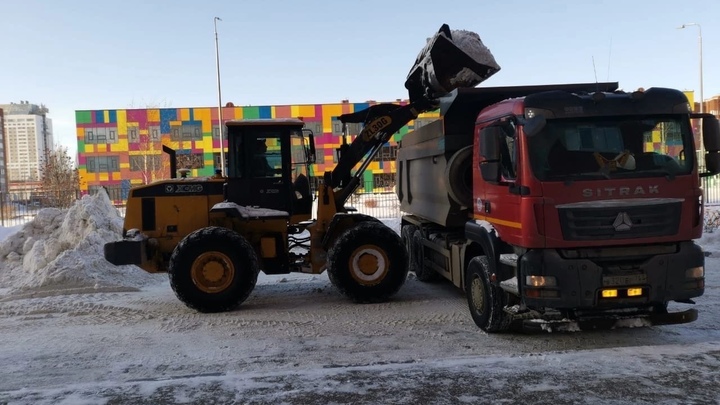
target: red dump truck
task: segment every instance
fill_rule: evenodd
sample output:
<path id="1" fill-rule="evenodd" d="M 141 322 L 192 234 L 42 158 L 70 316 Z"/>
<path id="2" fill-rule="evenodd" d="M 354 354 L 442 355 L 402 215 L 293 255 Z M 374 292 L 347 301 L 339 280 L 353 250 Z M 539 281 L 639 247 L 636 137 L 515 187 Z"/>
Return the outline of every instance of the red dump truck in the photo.
<path id="1" fill-rule="evenodd" d="M 703 192 L 699 178 L 720 172 L 720 132 L 717 119 L 710 114 L 693 114 L 683 92 L 662 88 L 623 92 L 615 82 L 580 84 L 458 89 L 439 99 L 440 119 L 404 136 L 397 157 L 397 191 L 403 213 L 401 234 L 409 254 L 409 266 L 423 282 L 443 277 L 465 291 L 473 321 L 486 332 L 499 332 L 514 326 L 535 327 L 552 330 L 564 327 L 632 326 L 690 322 L 698 318 L 696 309 L 668 313 L 668 302 L 690 303 L 704 292 L 704 252 L 693 240 L 701 236 L 703 224 Z M 693 134 L 692 119 L 701 121 L 702 136 Z"/>

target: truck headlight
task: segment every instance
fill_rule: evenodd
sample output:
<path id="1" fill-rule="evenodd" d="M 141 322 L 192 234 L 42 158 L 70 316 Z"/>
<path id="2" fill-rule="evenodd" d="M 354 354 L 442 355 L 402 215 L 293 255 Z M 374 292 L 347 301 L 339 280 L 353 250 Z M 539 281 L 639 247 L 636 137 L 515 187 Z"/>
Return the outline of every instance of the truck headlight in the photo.
<path id="1" fill-rule="evenodd" d="M 697 266 L 699 267 L 694 267 L 686 270 L 685 277 L 688 278 L 700 278 L 704 277 L 704 267 L 702 266 Z"/>
<path id="2" fill-rule="evenodd" d="M 555 277 L 551 276 L 545 276 L 527 275 L 526 278 L 525 283 L 527 286 L 538 287 L 553 287 L 557 285 Z"/>

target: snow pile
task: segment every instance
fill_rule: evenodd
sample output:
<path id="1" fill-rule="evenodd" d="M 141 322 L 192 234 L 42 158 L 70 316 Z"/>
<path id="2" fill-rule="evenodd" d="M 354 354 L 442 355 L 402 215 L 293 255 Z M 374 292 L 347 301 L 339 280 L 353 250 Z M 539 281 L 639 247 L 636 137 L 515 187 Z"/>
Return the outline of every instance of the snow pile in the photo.
<path id="1" fill-rule="evenodd" d="M 157 278 L 134 266 L 115 266 L 104 260 L 103 247 L 105 243 L 121 239 L 122 219 L 111 203 L 106 193 L 102 191 L 92 196 L 85 196 L 67 210 L 48 208 L 40 210 L 34 220 L 24 225 L 18 232 L 4 240 L 0 245 L 0 288 L 9 289 L 11 294 L 31 290 L 74 290 L 83 291 L 113 288 L 117 289 L 138 288 Z"/>

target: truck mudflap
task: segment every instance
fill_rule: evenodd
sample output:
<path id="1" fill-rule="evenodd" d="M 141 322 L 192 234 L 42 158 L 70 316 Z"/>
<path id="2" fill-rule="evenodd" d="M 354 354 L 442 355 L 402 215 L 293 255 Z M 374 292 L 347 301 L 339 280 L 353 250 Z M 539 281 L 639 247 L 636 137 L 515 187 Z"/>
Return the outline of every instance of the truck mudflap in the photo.
<path id="1" fill-rule="evenodd" d="M 556 319 L 529 318 L 527 316 L 512 315 L 511 328 L 529 333 L 538 332 L 572 332 L 590 330 L 600 330 L 644 327 L 687 323 L 694 322 L 698 317 L 698 311 L 693 308 L 678 312 L 621 314 L 602 314 L 579 317 L 575 319 L 562 318 Z"/>

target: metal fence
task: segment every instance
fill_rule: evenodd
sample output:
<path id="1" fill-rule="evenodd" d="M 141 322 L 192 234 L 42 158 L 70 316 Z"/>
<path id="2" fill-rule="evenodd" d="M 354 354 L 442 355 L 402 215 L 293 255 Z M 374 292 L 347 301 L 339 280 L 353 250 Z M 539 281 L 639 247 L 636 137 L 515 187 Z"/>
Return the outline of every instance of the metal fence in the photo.
<path id="1" fill-rule="evenodd" d="M 701 183 L 704 191 L 704 198 L 705 204 L 710 205 L 720 205 L 720 176 L 712 176 L 703 178 Z"/>
<path id="2" fill-rule="evenodd" d="M 14 193 L 0 193 L 0 226 L 7 227 L 21 225 L 33 219 L 40 209 L 51 207 L 63 209 L 72 205 L 82 195 L 75 191 L 65 191 L 52 193 L 37 191 L 26 191 Z M 398 198 L 394 192 L 388 191 L 387 192 L 365 193 L 357 193 L 352 195 L 345 206 L 351 207 L 358 212 L 378 218 L 400 218 L 401 214 Z M 720 179 L 718 175 L 701 180 L 705 196 L 704 200 L 706 205 L 716 206 L 720 205 Z M 123 216 L 125 212 L 125 200 L 122 199 L 121 190 L 111 189 L 107 191 L 110 199 Z"/>

